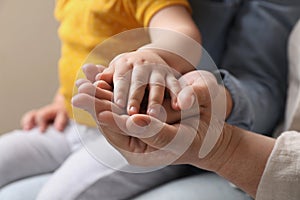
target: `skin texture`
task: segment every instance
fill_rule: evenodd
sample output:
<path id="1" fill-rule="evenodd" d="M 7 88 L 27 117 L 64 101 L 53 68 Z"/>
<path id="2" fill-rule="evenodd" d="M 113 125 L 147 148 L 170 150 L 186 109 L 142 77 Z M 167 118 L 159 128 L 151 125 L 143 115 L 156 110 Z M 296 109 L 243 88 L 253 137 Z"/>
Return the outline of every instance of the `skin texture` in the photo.
<path id="1" fill-rule="evenodd" d="M 159 113 L 158 106 L 162 104 L 165 94 L 165 89 L 167 88 L 171 97 L 171 105 L 173 109 L 179 109 L 176 101 L 176 97 L 181 89 L 180 85 L 176 78 L 179 74 L 183 74 L 194 69 L 194 66 L 190 62 L 168 50 L 170 46 L 180 47 L 179 49 L 184 49 L 184 47 L 190 50 L 194 47 L 195 56 L 192 60 L 198 60 L 201 54 L 200 34 L 189 13 L 184 6 L 170 6 L 161 10 L 153 16 L 149 24 L 149 28 L 163 29 L 169 32 L 160 31 L 158 35 L 156 31 L 149 30 L 150 33 L 151 43 L 134 52 L 124 53 L 118 56 L 111 62 L 106 70 L 102 74 L 98 75 L 98 80 L 102 80 L 114 85 L 114 102 L 120 107 L 126 109 L 128 114 L 131 115 L 139 113 L 141 104 L 147 87 L 149 91 L 147 114 L 157 117 Z M 175 35 L 174 38 L 170 38 L 170 30 Z M 167 66 L 172 66 L 173 71 Z M 176 53 L 177 49 L 172 48 Z M 181 36 L 176 36 L 175 32 Z"/>
<path id="2" fill-rule="evenodd" d="M 49 105 L 43 107 L 39 109 L 30 111 L 25 114 L 22 118 L 21 121 L 21 125 L 24 131 L 25 130 L 30 130 L 35 127 L 39 127 L 41 133 L 45 132 L 49 125 L 53 123 L 55 128 L 59 131 L 63 131 L 67 124 L 69 119 L 67 112 L 64 105 L 64 97 L 58 93 L 57 93 L 53 102 Z"/>
<path id="3" fill-rule="evenodd" d="M 55 129 L 59 131 L 63 132 L 69 120 L 69 117 L 66 110 L 64 101 L 64 97 L 58 91 L 52 103 L 41 108 L 27 112 L 22 118 L 21 121 L 21 127 L 25 130 L 30 130 L 33 128 L 38 127 L 41 133 L 44 133 L 47 129 L 50 124 L 53 124 Z M 100 66 L 96 66 L 88 67 L 88 65 L 87 65 L 82 68 L 85 74 L 87 74 L 87 78 L 92 81 L 95 81 L 95 77 L 94 74 L 101 73 L 104 69 L 104 68 Z M 88 75 L 93 73 L 93 77 Z"/>
<path id="4" fill-rule="evenodd" d="M 212 85 L 216 90 L 219 86 L 214 83 L 213 79 L 208 72 L 191 72 L 185 75 L 191 82 L 183 87 L 188 89 L 184 92 L 190 92 L 191 87 L 196 92 L 192 93 L 199 102 L 201 117 L 194 112 L 195 107 L 186 107 L 185 118 L 178 122 L 178 112 L 169 107 L 165 106 L 171 103 L 164 99 L 164 105 L 168 116 L 165 122 L 144 114 L 137 114 L 130 116 L 111 101 L 112 95 L 111 89 L 107 83 L 101 83 L 92 84 L 92 80 L 83 80 L 77 85 L 80 91 L 73 99 L 73 105 L 86 110 L 93 114 L 98 123 L 99 127 L 104 135 L 111 144 L 124 155 L 128 162 L 134 165 L 145 166 L 154 166 L 170 164 L 190 164 L 203 169 L 213 171 L 224 177 L 254 197 L 268 158 L 275 144 L 275 140 L 267 137 L 249 132 L 227 124 L 223 126 L 219 126 L 220 120 L 211 113 L 209 109 L 213 101 L 218 101 L 218 92 L 208 96 L 208 85 Z M 221 135 L 211 152 L 205 158 L 199 158 L 198 154 L 203 142 L 209 124 L 212 124 L 215 131 L 221 131 Z M 179 141 L 176 145 L 165 147 L 179 134 Z M 181 148 L 187 138 L 192 138 L 192 141 L 188 148 Z M 177 101 L 186 96 L 179 93 Z"/>
<path id="5" fill-rule="evenodd" d="M 149 94 L 147 110 L 147 114 L 154 116 L 156 116 L 157 112 L 155 108 L 156 105 L 161 105 L 164 98 L 165 88 L 169 88 L 172 90 L 172 94 L 177 94 L 181 89 L 179 82 L 175 77 L 172 69 L 168 67 L 166 62 L 157 54 L 150 51 L 134 51 L 136 52 L 126 53 L 119 56 L 111 62 L 109 66 L 102 74 L 98 75 L 99 79 L 114 85 L 114 101 L 119 107 L 126 108 L 127 103 L 127 113 L 131 115 L 139 113 L 140 109 L 140 105 L 144 97 L 146 88 L 149 90 Z M 174 101 L 176 96 L 172 95 Z"/>
<path id="6" fill-rule="evenodd" d="M 54 124 L 55 128 L 60 131 L 64 131 L 69 119 L 64 104 L 64 97 L 58 91 L 52 103 L 44 107 L 27 112 L 21 119 L 21 125 L 24 130 L 29 130 L 35 127 L 39 127 L 40 131 L 44 132 L 50 124 Z M 159 11 L 150 21 L 149 27 L 161 28 L 168 29 L 179 32 L 194 39 L 195 41 L 200 42 L 200 34 L 189 13 L 183 6 L 170 6 Z M 113 70 L 108 71 L 105 78 L 106 82 L 114 82 L 113 77 L 120 77 L 122 75 L 117 72 L 123 73 L 120 69 L 124 68 L 130 71 L 143 59 L 145 60 L 140 54 L 146 55 L 146 61 L 148 59 L 156 65 L 164 65 L 169 62 L 174 62 L 178 68 L 177 70 L 182 67 L 187 71 L 191 70 L 191 65 L 183 59 L 175 60 L 178 56 L 170 53 L 155 49 L 147 50 L 136 55 L 128 53 L 127 57 L 131 57 L 132 62 L 128 64 L 123 64 L 116 66 L 112 64 Z M 132 114 L 137 113 L 140 106 L 140 102 L 143 97 L 142 92 L 144 88 L 139 88 L 137 84 L 130 84 L 131 90 L 128 90 L 122 95 L 127 98 L 121 100 L 127 105 L 127 101 L 131 103 L 128 106 L 128 113 Z M 157 113 L 154 105 L 161 103 L 165 93 L 162 91 L 165 85 L 158 84 L 154 84 L 151 86 L 151 94 L 149 98 L 149 104 L 148 113 L 155 116 Z M 172 87 L 176 94 L 179 90 L 179 85 L 172 72 L 164 77 L 167 82 L 167 86 Z M 157 70 L 149 75 L 154 82 L 159 82 L 158 79 L 162 79 L 158 74 L 164 70 Z M 113 88 L 117 91 L 116 94 L 120 94 L 124 91 L 117 85 Z M 103 71 L 97 71 L 98 69 L 90 69 L 87 70 L 96 70 L 98 74 Z M 95 76 L 91 77 L 86 77 L 90 80 L 95 78 Z M 124 103 L 118 103 L 121 108 Z M 150 38 L 155 42 L 156 37 Z M 165 19 L 172 18 L 172 22 Z M 134 89 L 138 87 L 137 92 L 129 92 L 132 91 L 137 91 Z M 173 106 L 175 109 L 176 105 L 174 100 Z M 118 69 L 116 73 L 114 71 L 115 67 Z M 172 93 L 173 99 L 175 99 L 174 93 Z M 115 102 L 118 102 L 116 95 Z M 108 76 L 111 80 L 107 80 Z"/>

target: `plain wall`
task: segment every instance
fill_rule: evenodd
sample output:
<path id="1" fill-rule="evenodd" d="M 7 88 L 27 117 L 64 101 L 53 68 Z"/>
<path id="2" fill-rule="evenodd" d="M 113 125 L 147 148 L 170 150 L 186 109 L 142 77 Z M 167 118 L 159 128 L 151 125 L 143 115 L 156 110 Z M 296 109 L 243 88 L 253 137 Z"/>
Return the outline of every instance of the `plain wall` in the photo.
<path id="1" fill-rule="evenodd" d="M 37 108 L 51 102 L 58 86 L 57 73 L 57 63 L 60 52 L 60 45 L 57 36 L 57 28 L 58 24 L 54 18 L 53 13 L 55 1 L 43 1 L 37 0 L 21 1 L 0 0 L 0 94 L 0 134 L 20 127 L 20 119 L 23 114 L 30 109 Z"/>

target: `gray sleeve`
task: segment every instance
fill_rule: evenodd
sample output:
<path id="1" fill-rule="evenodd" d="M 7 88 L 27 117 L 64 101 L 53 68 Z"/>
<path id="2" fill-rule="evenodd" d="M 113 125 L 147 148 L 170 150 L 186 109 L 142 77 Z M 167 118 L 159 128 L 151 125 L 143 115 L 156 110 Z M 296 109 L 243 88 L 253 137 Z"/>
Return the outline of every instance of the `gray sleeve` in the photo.
<path id="1" fill-rule="evenodd" d="M 234 103 L 232 112 L 227 121 L 227 122 L 240 127 L 262 133 L 271 133 L 275 127 L 284 115 L 285 103 L 287 88 L 287 76 L 288 72 L 287 53 L 287 40 L 293 26 L 300 17 L 300 0 L 287 0 L 283 1 L 277 0 L 190 0 L 193 10 L 193 18 L 201 31 L 203 46 L 208 52 L 221 71 L 223 78 L 224 84 L 228 89 L 232 96 Z"/>
<path id="2" fill-rule="evenodd" d="M 254 114 L 251 102 L 248 97 L 246 90 L 245 92 L 240 81 L 229 73 L 228 71 L 224 70 L 220 70 L 220 72 L 223 82 L 224 85 L 227 89 L 231 95 L 233 102 L 233 107 L 230 115 L 227 120 L 227 123 L 237 126 L 241 128 L 249 130 L 252 127 L 254 119 Z"/>
<path id="3" fill-rule="evenodd" d="M 231 114 L 227 121 L 229 123 L 261 133 L 271 133 L 274 128 L 283 117 L 284 113 L 287 85 L 288 64 L 287 61 L 287 43 L 288 37 L 293 26 L 300 16 L 300 2 L 289 1 L 279 2 L 268 0 L 256 0 L 251 1 L 245 1 L 241 6 L 236 16 L 229 34 L 221 65 L 224 84 L 232 95 L 234 106 Z"/>

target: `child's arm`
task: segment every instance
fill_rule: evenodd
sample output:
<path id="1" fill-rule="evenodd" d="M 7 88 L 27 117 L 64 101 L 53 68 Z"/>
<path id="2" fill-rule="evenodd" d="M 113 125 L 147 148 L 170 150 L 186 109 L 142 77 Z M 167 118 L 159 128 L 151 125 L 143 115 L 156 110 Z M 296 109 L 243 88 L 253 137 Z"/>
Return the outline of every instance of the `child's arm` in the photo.
<path id="1" fill-rule="evenodd" d="M 173 68 L 180 73 L 183 74 L 189 71 L 194 70 L 196 66 L 200 60 L 201 52 L 201 38 L 200 33 L 191 16 L 191 15 L 185 7 L 181 6 L 170 6 L 160 11 L 152 17 L 149 25 L 150 31 L 151 40 L 151 44 L 145 46 L 140 49 L 148 49 L 157 53 L 167 62 L 167 64 Z"/>
<path id="2" fill-rule="evenodd" d="M 146 86 L 149 82 L 148 114 L 155 113 L 155 105 L 162 103 L 164 96 L 165 86 L 173 92 L 170 92 L 172 100 L 172 108 L 178 108 L 176 101 L 176 97 L 180 89 L 179 83 L 176 79 L 175 74 L 166 66 L 170 66 L 180 74 L 185 73 L 194 69 L 200 59 L 201 52 L 200 39 L 200 34 L 192 20 L 190 15 L 186 8 L 182 6 L 171 6 L 161 10 L 153 16 L 150 22 L 150 31 L 151 43 L 134 52 L 122 54 L 112 61 L 108 69 L 104 73 L 102 78 L 106 80 L 108 79 L 103 77 L 111 76 L 114 83 L 114 102 L 121 107 L 125 108 L 127 104 L 127 111 L 130 115 L 138 113 L 141 102 L 144 96 Z"/>

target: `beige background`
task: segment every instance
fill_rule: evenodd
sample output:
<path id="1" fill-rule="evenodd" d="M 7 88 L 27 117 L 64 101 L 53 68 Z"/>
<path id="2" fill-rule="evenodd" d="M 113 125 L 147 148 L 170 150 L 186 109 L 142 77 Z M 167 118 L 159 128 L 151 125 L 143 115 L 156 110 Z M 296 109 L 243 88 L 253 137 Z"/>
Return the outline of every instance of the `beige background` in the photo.
<path id="1" fill-rule="evenodd" d="M 59 43 L 56 32 L 57 24 L 53 17 L 54 1 L 42 1 L 38 0 L 24 1 L 19 1 L 1 0 L 0 3 L 0 95 L 0 134 L 14 129 L 19 127 L 19 121 L 23 113 L 31 109 L 36 108 L 51 102 L 52 98 L 55 93 L 58 84 L 57 77 L 57 62 L 59 55 Z"/>

